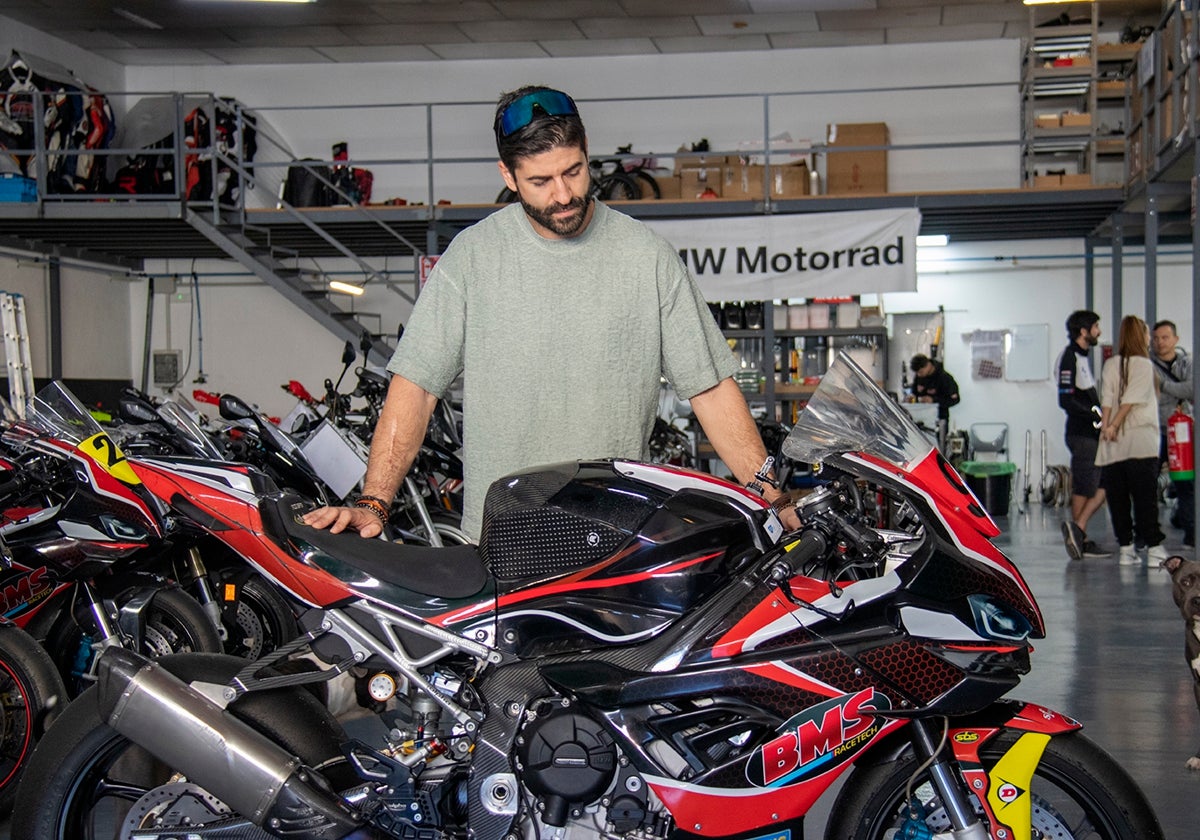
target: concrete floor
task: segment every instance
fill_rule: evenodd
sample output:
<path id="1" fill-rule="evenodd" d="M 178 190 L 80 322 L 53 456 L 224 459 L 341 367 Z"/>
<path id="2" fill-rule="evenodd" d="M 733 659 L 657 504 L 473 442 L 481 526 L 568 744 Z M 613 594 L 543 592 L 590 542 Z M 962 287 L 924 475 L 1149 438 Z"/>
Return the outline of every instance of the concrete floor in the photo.
<path id="1" fill-rule="evenodd" d="M 1168 574 L 1157 568 L 1118 566 L 1115 557 L 1071 562 L 1064 551 L 1059 529 L 1063 511 L 1034 505 L 1025 515 L 1017 512 L 997 520 L 1003 531 L 997 543 L 1016 561 L 1038 599 L 1047 623 L 1048 636 L 1036 644 L 1032 672 L 1010 696 L 1040 703 L 1081 720 L 1088 736 L 1109 751 L 1131 774 L 1150 799 L 1169 840 L 1196 840 L 1200 833 L 1200 773 L 1186 769 L 1184 761 L 1200 747 L 1200 713 L 1193 698 L 1191 679 L 1183 651 L 1184 624 L 1171 598 Z M 806 835 L 810 840 L 821 838 L 832 792 L 819 802 L 807 820 Z M 1089 536 L 1106 547 L 1114 543 L 1106 518 L 1099 514 L 1092 522 Z M 1168 529 L 1168 548 L 1179 549 L 1180 532 Z M 0 840 L 9 840 L 7 824 L 0 824 Z"/>

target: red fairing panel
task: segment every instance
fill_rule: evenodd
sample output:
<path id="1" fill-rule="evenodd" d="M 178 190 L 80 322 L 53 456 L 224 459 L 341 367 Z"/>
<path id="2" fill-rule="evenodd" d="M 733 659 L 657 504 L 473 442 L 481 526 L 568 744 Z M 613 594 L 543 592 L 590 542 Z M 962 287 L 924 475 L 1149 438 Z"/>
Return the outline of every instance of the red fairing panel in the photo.
<path id="1" fill-rule="evenodd" d="M 873 470 L 898 476 L 907 481 L 923 495 L 941 518 L 952 538 L 964 555 L 996 570 L 1013 581 L 1025 596 L 1037 615 L 1036 630 L 1044 634 L 1044 623 L 1036 600 L 1018 569 L 990 540 L 1001 532 L 964 482 L 955 487 L 946 474 L 935 449 L 913 466 L 910 472 L 904 472 L 893 465 L 867 455 L 846 456 Z M 972 504 L 979 510 L 977 514 L 966 509 Z M 962 479 L 954 472 L 957 481 Z M 945 464 L 946 469 L 953 469 Z"/>
<path id="2" fill-rule="evenodd" d="M 265 575 L 305 602 L 313 606 L 326 607 L 354 597 L 349 587 L 326 571 L 306 565 L 283 550 L 266 536 L 255 497 L 204 478 L 205 468 L 192 476 L 174 468 L 164 469 L 146 462 L 132 462 L 139 476 L 154 495 L 168 502 L 176 495 L 181 496 L 227 526 L 228 530 L 207 530 L 238 553 Z"/>

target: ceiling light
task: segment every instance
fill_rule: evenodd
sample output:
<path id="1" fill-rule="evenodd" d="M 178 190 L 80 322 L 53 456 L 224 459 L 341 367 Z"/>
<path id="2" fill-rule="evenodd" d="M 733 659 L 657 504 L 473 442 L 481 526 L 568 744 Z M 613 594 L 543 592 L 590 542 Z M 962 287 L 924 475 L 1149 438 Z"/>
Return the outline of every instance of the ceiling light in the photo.
<path id="1" fill-rule="evenodd" d="M 916 238 L 916 243 L 918 247 L 944 247 L 948 245 L 949 241 L 948 235 L 942 234 L 933 234 L 929 235 L 918 235 Z"/>
<path id="2" fill-rule="evenodd" d="M 336 280 L 331 280 L 328 284 L 329 290 L 356 296 L 361 296 L 364 292 L 364 287 Z M 280 0 L 266 0 L 277 2 Z"/>
<path id="3" fill-rule="evenodd" d="M 207 2 L 227 2 L 258 3 L 267 2 L 282 3 L 303 4 L 314 3 L 318 0 L 203 0 Z"/>
<path id="4" fill-rule="evenodd" d="M 113 13 L 137 25 L 150 30 L 162 30 L 163 26 L 151 20 L 120 7 L 113 7 Z"/>
<path id="5" fill-rule="evenodd" d="M 1065 3 L 1093 2 L 1093 0 L 1023 0 L 1024 5 L 1053 5 Z"/>

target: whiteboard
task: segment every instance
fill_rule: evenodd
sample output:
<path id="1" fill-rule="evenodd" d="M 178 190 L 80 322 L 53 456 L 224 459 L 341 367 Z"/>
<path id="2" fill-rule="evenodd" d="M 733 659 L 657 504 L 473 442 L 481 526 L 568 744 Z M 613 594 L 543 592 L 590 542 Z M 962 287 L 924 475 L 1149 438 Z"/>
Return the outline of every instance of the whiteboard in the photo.
<path id="1" fill-rule="evenodd" d="M 1050 328 L 1048 324 L 1026 324 L 1013 326 L 1006 341 L 1005 364 L 1005 379 L 1009 381 L 1041 381 L 1049 379 L 1050 373 Z"/>

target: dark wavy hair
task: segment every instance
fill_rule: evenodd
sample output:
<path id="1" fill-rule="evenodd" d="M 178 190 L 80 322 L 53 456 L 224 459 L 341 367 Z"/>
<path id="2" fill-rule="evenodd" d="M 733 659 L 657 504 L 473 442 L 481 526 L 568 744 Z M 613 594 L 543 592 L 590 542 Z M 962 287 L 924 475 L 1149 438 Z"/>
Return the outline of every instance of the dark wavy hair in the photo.
<path id="1" fill-rule="evenodd" d="M 537 116 L 525 127 L 505 137 L 500 136 L 499 126 L 501 114 L 508 105 L 523 96 L 541 90 L 552 90 L 546 86 L 530 85 L 502 94 L 497 104 L 494 121 L 497 149 L 500 159 L 510 171 L 514 171 L 520 158 L 544 153 L 560 147 L 572 147 L 581 149 L 587 155 L 586 131 L 579 115 L 554 116 L 542 114 Z"/>
<path id="2" fill-rule="evenodd" d="M 1073 341 L 1078 339 L 1081 331 L 1089 331 L 1093 325 L 1100 321 L 1100 316 L 1095 312 L 1088 310 L 1078 310 L 1070 314 L 1066 321 L 1066 328 L 1069 338 Z"/>

